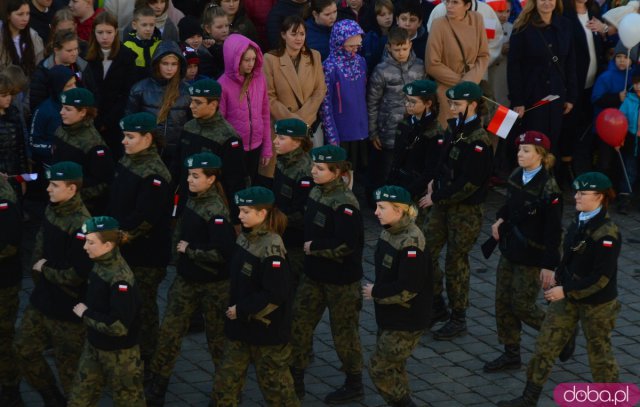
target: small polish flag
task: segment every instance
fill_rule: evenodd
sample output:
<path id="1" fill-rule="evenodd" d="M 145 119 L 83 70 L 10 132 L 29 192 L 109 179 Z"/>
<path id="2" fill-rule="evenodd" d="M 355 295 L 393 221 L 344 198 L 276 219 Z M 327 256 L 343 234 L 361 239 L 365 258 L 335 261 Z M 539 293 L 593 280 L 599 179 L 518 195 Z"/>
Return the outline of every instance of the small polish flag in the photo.
<path id="1" fill-rule="evenodd" d="M 344 214 L 351 216 L 352 216 L 353 212 L 353 210 L 349 208 L 345 208 L 344 210 Z"/>
<path id="2" fill-rule="evenodd" d="M 609 240 L 604 240 L 602 244 L 604 248 L 605 247 L 611 247 L 613 246 L 613 242 Z"/>
<path id="3" fill-rule="evenodd" d="M 272 264 L 272 268 L 280 268 L 281 266 L 281 262 L 279 261 L 273 261 Z"/>
<path id="4" fill-rule="evenodd" d="M 162 180 L 154 179 L 153 180 L 153 185 L 157 187 L 161 185 L 162 182 L 160 181 Z"/>
<path id="5" fill-rule="evenodd" d="M 407 256 L 409 258 L 415 258 L 417 255 L 417 251 L 408 251 Z"/>
<path id="6" fill-rule="evenodd" d="M 500 105 L 497 110 L 494 116 L 491 120 L 487 128 L 488 131 L 497 135 L 502 138 L 506 139 L 511 129 L 515 123 L 518 118 L 518 115 L 515 111 L 511 110 L 504 106 Z"/>
<path id="7" fill-rule="evenodd" d="M 551 95 L 551 94 L 546 96 L 534 104 L 531 108 L 537 107 L 548 104 L 555 100 L 559 99 L 559 95 Z"/>
<path id="8" fill-rule="evenodd" d="M 231 144 L 232 148 L 236 148 L 239 147 L 239 141 L 235 140 L 237 141 L 232 141 Z"/>
<path id="9" fill-rule="evenodd" d="M 78 232 L 77 232 L 75 237 L 77 238 L 75 239 L 81 240 L 85 240 L 85 234 Z"/>
<path id="10" fill-rule="evenodd" d="M 505 11 L 507 8 L 507 2 L 504 0 L 486 0 L 486 2 L 494 11 L 498 12 Z"/>
<path id="11" fill-rule="evenodd" d="M 443 145 L 444 143 L 444 139 L 441 138 L 437 140 L 438 145 Z"/>
<path id="12" fill-rule="evenodd" d="M 496 35 L 496 29 L 498 22 L 498 20 L 492 18 L 484 17 L 485 32 L 486 32 L 488 40 L 491 40 L 495 39 Z M 491 5 L 490 2 L 489 5 Z"/>
<path id="13" fill-rule="evenodd" d="M 559 198 L 555 198 L 551 203 L 554 205 L 559 203 Z"/>
<path id="14" fill-rule="evenodd" d="M 128 290 L 128 286 L 125 284 L 119 284 L 118 287 L 118 291 L 121 292 L 127 292 Z"/>
<path id="15" fill-rule="evenodd" d="M 35 173 L 22 173 L 24 174 L 17 175 L 15 176 L 18 183 L 33 181 L 37 180 L 39 174 Z"/>
<path id="16" fill-rule="evenodd" d="M 483 147 L 478 145 L 477 144 L 474 148 L 474 151 L 479 153 L 483 151 Z"/>
<path id="17" fill-rule="evenodd" d="M 174 194 L 174 203 L 172 213 L 172 217 L 175 217 L 177 212 L 177 209 L 179 201 L 179 196 L 178 194 Z"/>
<path id="18" fill-rule="evenodd" d="M 311 186 L 311 182 L 307 180 L 303 180 L 300 182 L 300 186 L 303 188 L 309 188 Z"/>
<path id="19" fill-rule="evenodd" d="M 2 210 L 3 211 L 8 209 L 8 203 L 6 202 L 2 202 L 4 203 L 0 203 L 0 210 Z"/>
<path id="20" fill-rule="evenodd" d="M 101 157 L 105 155 L 105 151 L 101 149 L 102 150 L 98 150 L 97 149 L 96 154 Z"/>
<path id="21" fill-rule="evenodd" d="M 224 219 L 222 218 L 215 218 L 214 223 L 214 224 L 219 225 L 223 224 L 224 223 Z"/>

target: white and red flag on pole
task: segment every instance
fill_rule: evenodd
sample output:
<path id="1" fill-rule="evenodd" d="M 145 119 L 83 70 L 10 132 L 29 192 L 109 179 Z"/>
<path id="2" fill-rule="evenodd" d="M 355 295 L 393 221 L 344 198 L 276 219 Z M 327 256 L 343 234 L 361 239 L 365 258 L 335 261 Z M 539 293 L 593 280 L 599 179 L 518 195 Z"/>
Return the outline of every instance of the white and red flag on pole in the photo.
<path id="1" fill-rule="evenodd" d="M 546 96 L 537 102 L 533 104 L 533 106 L 527 110 L 548 104 L 554 101 L 555 100 L 559 99 L 559 95 L 551 95 L 551 94 Z"/>
<path id="2" fill-rule="evenodd" d="M 510 131 L 518 118 L 518 113 L 505 107 L 506 106 L 499 105 L 497 110 L 495 114 L 488 125 L 487 129 L 488 131 L 497 135 L 502 138 L 506 139 Z"/>

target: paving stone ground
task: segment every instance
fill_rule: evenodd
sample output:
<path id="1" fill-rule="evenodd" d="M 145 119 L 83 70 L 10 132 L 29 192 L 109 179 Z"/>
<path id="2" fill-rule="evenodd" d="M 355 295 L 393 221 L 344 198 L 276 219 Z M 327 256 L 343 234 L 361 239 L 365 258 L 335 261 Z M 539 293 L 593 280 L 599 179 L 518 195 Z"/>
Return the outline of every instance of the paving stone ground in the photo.
<path id="1" fill-rule="evenodd" d="M 407 364 L 413 396 L 418 405 L 440 407 L 473 406 L 493 406 L 499 400 L 518 396 L 524 387 L 526 364 L 519 370 L 488 375 L 482 372 L 483 363 L 498 356 L 502 348 L 497 342 L 494 314 L 495 271 L 499 257 L 497 253 L 487 261 L 482 256 L 478 242 L 471 253 L 471 288 L 468 321 L 469 334 L 449 342 L 434 341 L 430 333 L 426 333 Z M 639 384 L 640 370 L 640 250 L 640 213 L 636 212 L 628 216 L 612 215 L 621 228 L 624 243 L 619 262 L 618 280 L 619 296 L 622 307 L 613 336 L 614 349 L 620 368 L 620 381 Z M 172 377 L 165 405 L 169 407 L 186 406 L 206 406 L 212 382 L 213 368 L 206 346 L 204 334 L 191 334 L 183 340 L 182 351 Z M 333 348 L 327 312 L 316 329 L 314 350 L 316 358 L 306 373 L 307 394 L 303 402 L 304 406 L 324 406 L 322 400 L 326 394 L 342 384 L 344 377 L 338 370 L 339 362 Z M 549 380 L 544 389 L 539 406 L 554 406 L 553 390 L 559 382 L 590 382 L 591 377 L 586 353 L 584 335 L 579 336 L 574 357 L 567 363 L 557 363 Z M 373 280 L 373 252 L 380 229 L 371 209 L 365 209 L 366 248 L 364 257 L 365 281 Z M 360 329 L 364 355 L 367 361 L 375 343 L 376 327 L 372 302 L 366 300 L 360 319 Z M 482 233 L 478 241 L 482 242 L 487 238 L 497 209 L 504 201 L 503 190 L 491 191 L 485 207 L 485 218 Z M 242 406 L 265 406 L 258 387 L 254 371 L 250 368 L 244 388 Z M 377 394 L 366 371 L 364 375 L 366 398 L 360 403 L 354 403 L 349 406 L 385 406 L 384 401 Z M 525 327 L 522 344 L 524 362 L 529 360 L 534 347 L 535 331 Z M 42 406 L 41 398 L 28 385 L 22 384 L 23 396 L 27 406 Z M 171 268 L 161 287 L 159 301 L 164 309 L 168 289 L 176 271 Z M 23 280 L 22 303 L 23 309 L 33 285 L 29 276 Z M 565 205 L 565 226 L 575 211 L 570 205 Z M 100 407 L 112 405 L 106 393 L 100 403 Z M 565 195 L 565 202 L 572 202 L 571 195 Z M 540 295 L 540 304 L 545 303 Z"/>

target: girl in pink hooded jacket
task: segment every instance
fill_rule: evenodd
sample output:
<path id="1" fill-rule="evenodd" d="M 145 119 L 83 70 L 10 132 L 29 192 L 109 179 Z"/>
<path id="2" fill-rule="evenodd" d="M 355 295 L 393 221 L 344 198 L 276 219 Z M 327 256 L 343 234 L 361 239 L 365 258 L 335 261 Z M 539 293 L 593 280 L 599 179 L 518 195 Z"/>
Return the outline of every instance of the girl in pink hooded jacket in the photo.
<path id="1" fill-rule="evenodd" d="M 247 170 L 253 182 L 258 172 L 258 165 L 267 165 L 272 155 L 272 145 L 269 103 L 266 79 L 263 73 L 263 55 L 258 45 L 246 37 L 239 34 L 232 34 L 224 41 L 223 52 L 225 64 L 225 72 L 218 80 L 222 88 L 222 94 L 219 107 L 221 114 L 234 128 L 242 139 L 245 152 L 245 161 Z"/>

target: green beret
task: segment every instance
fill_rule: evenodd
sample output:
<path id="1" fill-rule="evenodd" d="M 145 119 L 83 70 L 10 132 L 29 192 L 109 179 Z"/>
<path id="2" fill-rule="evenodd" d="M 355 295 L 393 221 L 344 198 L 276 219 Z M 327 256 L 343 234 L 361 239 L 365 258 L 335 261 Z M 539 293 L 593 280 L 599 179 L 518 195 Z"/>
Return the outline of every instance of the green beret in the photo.
<path id="1" fill-rule="evenodd" d="M 304 138 L 308 136 L 308 127 L 305 122 L 299 119 L 293 118 L 289 118 L 276 121 L 275 126 L 275 133 L 278 135 L 285 135 L 291 137 L 300 137 Z"/>
<path id="2" fill-rule="evenodd" d="M 63 161 L 52 165 L 46 169 L 46 178 L 51 181 L 57 181 L 80 180 L 83 178 L 83 173 L 82 166 L 74 162 L 68 161 Z"/>
<path id="3" fill-rule="evenodd" d="M 409 205 L 413 204 L 410 193 L 404 188 L 399 186 L 391 185 L 386 185 L 379 188 L 375 191 L 374 196 L 375 202 L 385 201 L 388 202 L 395 202 Z"/>
<path id="4" fill-rule="evenodd" d="M 212 153 L 208 152 L 202 152 L 190 156 L 185 160 L 184 164 L 187 169 L 207 168 L 214 169 L 218 169 L 222 167 L 222 162 L 220 158 L 216 155 Z"/>
<path id="5" fill-rule="evenodd" d="M 148 112 L 139 112 L 127 116 L 123 118 L 120 122 L 120 126 L 123 131 L 132 132 L 146 133 L 155 130 L 157 127 L 157 121 L 156 117 L 152 114 Z"/>
<path id="6" fill-rule="evenodd" d="M 275 201 L 275 197 L 272 191 L 264 187 L 258 186 L 254 186 L 237 192 L 235 195 L 235 202 L 237 206 L 253 206 L 267 204 L 273 204 Z"/>
<path id="7" fill-rule="evenodd" d="M 221 97 L 222 90 L 221 85 L 216 81 L 212 79 L 202 79 L 197 81 L 190 85 L 188 89 L 191 96 L 211 98 L 217 97 Z"/>
<path id="8" fill-rule="evenodd" d="M 612 187 L 612 184 L 610 180 L 605 174 L 598 172 L 588 172 L 580 175 L 573 181 L 573 186 L 576 191 L 604 191 Z"/>
<path id="9" fill-rule="evenodd" d="M 428 96 L 436 93 L 437 85 L 436 83 L 430 80 L 416 80 L 404 86 L 402 89 L 405 94 L 409 96 Z"/>
<path id="10" fill-rule="evenodd" d="M 63 92 L 60 96 L 60 100 L 61 104 L 66 105 L 78 107 L 95 107 L 95 99 L 93 93 L 87 89 L 83 88 L 74 88 Z"/>
<path id="11" fill-rule="evenodd" d="M 479 85 L 473 82 L 463 81 L 452 87 L 447 90 L 446 93 L 447 98 L 453 100 L 478 100 L 482 98 L 483 94 L 482 90 Z"/>
<path id="12" fill-rule="evenodd" d="M 311 153 L 313 161 L 317 163 L 331 163 L 345 161 L 347 158 L 347 152 L 342 148 L 338 146 L 330 145 L 326 145 L 312 149 Z"/>
<path id="13" fill-rule="evenodd" d="M 107 231 L 115 230 L 119 230 L 119 224 L 117 220 L 111 217 L 107 216 L 101 216 L 97 217 L 93 217 L 85 221 L 82 227 L 82 232 L 86 234 L 91 233 Z"/>

